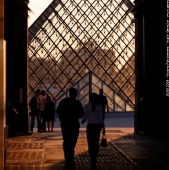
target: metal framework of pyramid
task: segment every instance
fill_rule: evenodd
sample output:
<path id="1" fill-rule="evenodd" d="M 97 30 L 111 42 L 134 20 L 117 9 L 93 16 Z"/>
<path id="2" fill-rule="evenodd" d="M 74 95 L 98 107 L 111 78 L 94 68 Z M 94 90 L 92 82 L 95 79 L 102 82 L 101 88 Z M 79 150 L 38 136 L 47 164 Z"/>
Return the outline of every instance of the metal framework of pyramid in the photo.
<path id="1" fill-rule="evenodd" d="M 78 90 L 78 99 L 82 101 L 83 107 L 88 101 L 88 95 L 90 92 L 94 92 L 98 93 L 100 88 L 102 88 L 109 101 L 110 111 L 123 111 L 125 112 L 134 110 L 135 98 L 135 42 L 134 17 L 132 13 L 133 4 L 128 0 L 53 0 L 52 2 L 39 17 L 29 28 L 29 61 L 28 65 L 29 81 L 29 97 L 32 96 L 37 88 L 43 89 L 53 97 L 57 104 L 63 97 L 67 96 L 67 93 L 70 87 L 76 87 Z"/>

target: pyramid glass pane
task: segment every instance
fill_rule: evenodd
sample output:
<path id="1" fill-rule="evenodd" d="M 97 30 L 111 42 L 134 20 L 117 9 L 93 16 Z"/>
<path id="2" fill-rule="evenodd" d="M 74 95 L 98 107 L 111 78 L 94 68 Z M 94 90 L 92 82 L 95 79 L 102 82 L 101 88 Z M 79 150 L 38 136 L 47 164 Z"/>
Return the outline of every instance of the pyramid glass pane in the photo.
<path id="1" fill-rule="evenodd" d="M 68 96 L 68 89 L 75 86 L 78 90 L 78 99 L 82 101 L 83 107 L 88 101 L 88 94 L 91 92 L 99 93 L 99 88 L 103 88 L 109 102 L 110 111 L 133 111 L 135 102 L 135 42 L 134 17 L 132 13 L 133 4 L 128 0 L 53 0 L 52 2 L 29 28 L 29 62 L 28 66 L 29 80 L 29 97 L 31 97 L 37 88 L 43 89 L 53 97 L 57 104 L 63 97 Z"/>

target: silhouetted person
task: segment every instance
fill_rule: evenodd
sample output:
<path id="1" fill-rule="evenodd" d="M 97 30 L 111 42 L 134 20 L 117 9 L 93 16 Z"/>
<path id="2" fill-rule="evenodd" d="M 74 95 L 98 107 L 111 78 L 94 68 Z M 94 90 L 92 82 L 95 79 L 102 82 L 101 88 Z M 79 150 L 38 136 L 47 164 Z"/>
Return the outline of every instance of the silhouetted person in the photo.
<path id="1" fill-rule="evenodd" d="M 103 117 L 105 120 L 105 111 L 106 109 L 108 113 L 109 111 L 109 109 L 107 97 L 104 95 L 103 94 L 103 89 L 99 89 L 98 102 L 98 103 L 102 105 L 103 109 Z"/>
<path id="2" fill-rule="evenodd" d="M 53 132 L 53 131 L 55 119 L 55 103 L 52 101 L 51 96 L 48 95 L 47 97 L 47 101 L 45 105 L 45 119 L 47 123 L 48 131 L 49 133 L 50 131 Z M 51 127 L 51 131 L 50 129 Z"/>
<path id="3" fill-rule="evenodd" d="M 32 97 L 29 103 L 29 104 L 31 111 L 31 120 L 30 131 L 33 132 L 33 130 L 35 122 L 35 117 L 37 117 L 38 128 L 38 132 L 41 132 L 41 124 L 40 109 L 40 99 L 39 97 L 40 93 L 40 89 L 37 89 L 34 96 Z"/>
<path id="4" fill-rule="evenodd" d="M 90 93 L 89 96 L 89 102 L 85 107 L 85 113 L 82 121 L 82 125 L 86 120 L 87 122 L 87 127 L 86 129 L 88 146 L 88 150 L 91 162 L 91 167 L 96 167 L 98 152 L 99 154 L 100 140 L 100 136 L 101 128 L 104 127 L 103 112 L 102 106 L 99 104 L 98 103 L 98 95 L 95 93 Z"/>
<path id="5" fill-rule="evenodd" d="M 45 132 L 46 130 L 45 114 L 45 105 L 47 100 L 47 96 L 45 94 L 45 90 L 41 90 L 41 93 L 39 97 L 40 99 L 40 111 L 41 125 L 41 130 Z"/>
<path id="6" fill-rule="evenodd" d="M 63 146 L 65 161 L 66 165 L 71 165 L 75 164 L 74 159 L 74 149 L 76 145 L 79 133 L 80 123 L 79 124 L 79 119 L 83 117 L 84 113 L 84 110 L 80 101 L 76 99 L 77 94 L 77 90 L 74 88 L 70 88 L 69 93 L 69 95 L 70 97 L 62 99 L 59 104 L 56 110 L 56 112 L 59 116 L 59 119 L 61 123 L 61 127 L 63 139 Z"/>

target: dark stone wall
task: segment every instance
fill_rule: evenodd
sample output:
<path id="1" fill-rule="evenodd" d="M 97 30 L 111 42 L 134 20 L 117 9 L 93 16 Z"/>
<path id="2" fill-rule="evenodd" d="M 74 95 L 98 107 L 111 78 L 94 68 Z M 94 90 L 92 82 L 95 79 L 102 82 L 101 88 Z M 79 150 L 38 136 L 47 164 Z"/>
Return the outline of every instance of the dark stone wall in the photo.
<path id="1" fill-rule="evenodd" d="M 158 3 L 154 2 L 151 3 L 146 0 L 139 0 L 135 1 L 136 6 L 134 10 L 135 14 L 136 24 L 136 70 L 136 92 L 135 121 L 135 133 L 142 133 L 146 135 L 161 138 L 167 138 L 167 130 L 169 127 L 167 119 L 169 112 L 169 97 L 166 97 L 166 61 L 166 13 L 167 7 L 166 2 L 162 2 Z"/>
<path id="2" fill-rule="evenodd" d="M 27 0 L 23 1 L 11 0 L 5 0 L 4 3 L 4 37 L 6 41 L 6 86 L 7 84 L 6 90 L 6 94 L 7 98 L 13 107 L 15 107 L 19 114 L 18 113 L 18 118 L 17 122 L 14 126 L 18 126 L 22 124 L 26 125 L 26 127 L 21 127 L 16 130 L 16 133 L 19 133 L 19 131 L 28 131 L 28 121 L 27 98 L 27 71 L 28 49 L 28 40 L 27 36 L 28 30 L 27 19 L 28 15 Z M 16 129 L 18 128 L 14 127 L 12 128 Z"/>
<path id="3" fill-rule="evenodd" d="M 7 97 L 12 104 L 14 105 L 18 105 L 18 103 L 27 103 L 27 52 L 28 54 L 27 45 L 27 14 L 26 3 L 20 1 L 20 4 L 18 1 L 12 0 L 6 0 L 5 2 L 4 0 L 5 6 L 5 31 L 4 35 L 6 42 L 6 60 L 7 74 L 6 79 L 7 77 Z M 20 93 L 22 90 L 22 94 Z"/>

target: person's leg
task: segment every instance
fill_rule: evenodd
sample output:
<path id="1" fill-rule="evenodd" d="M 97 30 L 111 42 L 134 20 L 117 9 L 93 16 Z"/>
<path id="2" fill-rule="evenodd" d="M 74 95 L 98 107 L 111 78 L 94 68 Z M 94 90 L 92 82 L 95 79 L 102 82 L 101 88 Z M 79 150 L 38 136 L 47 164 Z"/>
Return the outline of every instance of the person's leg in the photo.
<path id="1" fill-rule="evenodd" d="M 101 126 L 99 123 L 97 126 L 96 124 L 95 135 L 95 146 L 94 144 L 95 148 L 95 154 L 96 160 L 99 152 L 100 144 L 100 136 L 101 130 Z"/>
<path id="2" fill-rule="evenodd" d="M 88 145 L 89 153 L 91 161 L 91 165 L 94 166 L 96 166 L 97 158 L 97 156 L 99 152 L 99 148 L 100 134 L 101 127 L 100 125 L 92 124 L 93 125 L 88 125 L 87 128 L 87 137 Z"/>
<path id="3" fill-rule="evenodd" d="M 86 134 L 87 136 L 88 150 L 90 158 L 91 160 L 93 156 L 93 136 L 95 133 L 93 135 L 93 125 L 89 124 L 87 125 Z M 92 163 L 92 160 L 91 161 Z"/>
<path id="4" fill-rule="evenodd" d="M 41 112 L 39 112 L 37 116 L 38 129 L 38 132 L 42 131 L 41 130 Z"/>
<path id="5" fill-rule="evenodd" d="M 50 121 L 47 122 L 48 132 L 50 131 Z"/>
<path id="6" fill-rule="evenodd" d="M 68 156 L 67 155 L 67 149 L 68 151 L 66 144 L 66 142 L 65 142 L 67 138 L 67 134 L 66 129 L 62 124 L 61 127 L 61 128 L 63 140 L 63 148 L 65 161 L 66 162 Z"/>
<path id="7" fill-rule="evenodd" d="M 46 127 L 45 116 L 45 112 L 43 111 L 41 111 L 42 124 L 42 130 L 45 131 L 46 131 Z"/>
<path id="8" fill-rule="evenodd" d="M 51 132 L 53 132 L 54 124 L 55 121 L 53 120 L 51 120 Z"/>
<path id="9" fill-rule="evenodd" d="M 31 118 L 31 122 L 30 131 L 34 132 L 33 131 L 35 120 L 35 115 L 32 115 Z"/>
<path id="10" fill-rule="evenodd" d="M 62 128 L 63 144 L 63 148 L 65 160 L 66 165 L 73 165 L 74 163 L 74 148 L 76 144 L 78 135 L 77 133 L 79 130 L 78 128 L 78 130 L 66 125 L 67 126 L 61 126 Z"/>
<path id="11" fill-rule="evenodd" d="M 71 153 L 70 156 L 73 162 L 74 160 L 74 152 L 76 144 L 78 139 L 79 133 L 79 126 L 78 125 L 74 127 L 72 131 L 73 131 L 72 136 L 72 144 L 70 148 L 71 149 L 70 152 Z M 71 132 L 70 133 L 71 135 Z"/>
<path id="12" fill-rule="evenodd" d="M 103 120 L 105 120 L 105 107 L 103 110 Z"/>

